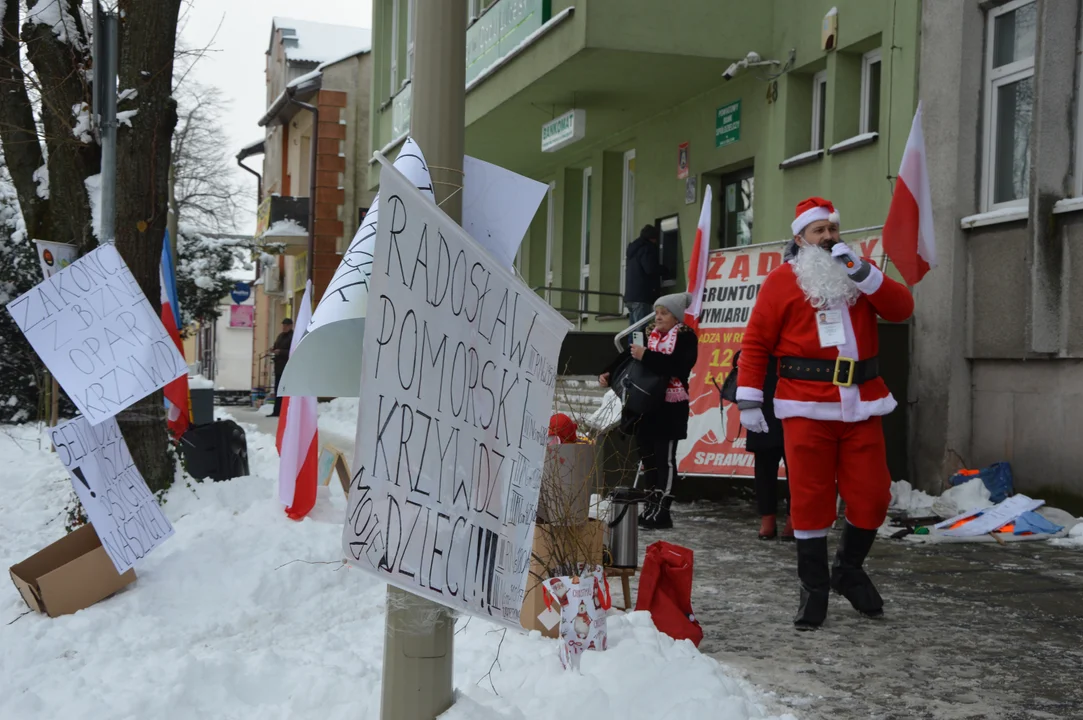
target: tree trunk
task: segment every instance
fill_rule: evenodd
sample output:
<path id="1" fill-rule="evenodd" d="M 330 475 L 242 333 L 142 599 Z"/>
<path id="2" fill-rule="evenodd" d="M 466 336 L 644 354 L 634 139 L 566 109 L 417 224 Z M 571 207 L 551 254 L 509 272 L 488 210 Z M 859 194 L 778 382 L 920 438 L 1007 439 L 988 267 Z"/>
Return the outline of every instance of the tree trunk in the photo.
<path id="1" fill-rule="evenodd" d="M 122 126 L 118 133 L 117 166 L 116 246 L 154 308 L 160 308 L 160 285 L 159 274 L 168 208 L 168 183 L 172 134 L 177 122 L 177 108 L 172 96 L 173 64 L 180 0 L 122 0 L 119 4 L 120 24 L 119 82 L 121 90 L 136 89 L 131 127 Z M 153 492 L 169 487 L 173 478 L 173 466 L 168 451 L 162 392 L 156 392 L 120 415 L 118 419 L 136 464 Z"/>

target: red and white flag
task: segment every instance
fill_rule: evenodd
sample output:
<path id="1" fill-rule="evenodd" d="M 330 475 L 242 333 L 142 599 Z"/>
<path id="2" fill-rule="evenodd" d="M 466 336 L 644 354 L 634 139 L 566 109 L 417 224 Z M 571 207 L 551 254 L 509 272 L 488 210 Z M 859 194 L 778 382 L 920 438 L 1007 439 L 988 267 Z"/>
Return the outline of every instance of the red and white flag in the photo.
<path id="1" fill-rule="evenodd" d="M 280 456 L 279 481 L 279 499 L 286 507 L 286 515 L 293 520 L 302 520 L 314 507 L 317 493 L 317 468 L 319 448 L 317 397 L 289 397 L 284 399 L 276 440 Z M 291 345 L 291 356 L 304 336 L 304 329 L 308 327 L 312 311 L 311 299 L 312 283 L 308 281 L 294 327 L 296 328 Z"/>
<path id="2" fill-rule="evenodd" d="M 905 149 L 887 219 L 883 231 L 884 249 L 907 283 L 911 285 L 917 284 L 931 268 L 936 266 L 936 252 L 930 190 L 922 125 L 922 108 L 919 102 Z"/>
<path id="3" fill-rule="evenodd" d="M 168 334 L 183 357 L 184 347 L 179 331 L 180 324 L 179 303 L 169 235 L 167 231 L 164 241 L 162 257 L 160 265 L 160 284 L 161 320 Z M 184 374 L 165 386 L 164 391 L 167 407 L 167 426 L 176 439 L 180 439 L 190 427 L 189 392 L 188 374 Z"/>
<path id="4" fill-rule="evenodd" d="M 707 274 L 710 239 L 712 195 L 711 187 L 707 185 L 704 192 L 704 197 L 692 252 L 687 285 L 688 291 L 692 296 L 690 305 L 685 312 L 683 323 L 687 326 L 698 331 L 698 320 L 702 307 L 703 297 Z"/>

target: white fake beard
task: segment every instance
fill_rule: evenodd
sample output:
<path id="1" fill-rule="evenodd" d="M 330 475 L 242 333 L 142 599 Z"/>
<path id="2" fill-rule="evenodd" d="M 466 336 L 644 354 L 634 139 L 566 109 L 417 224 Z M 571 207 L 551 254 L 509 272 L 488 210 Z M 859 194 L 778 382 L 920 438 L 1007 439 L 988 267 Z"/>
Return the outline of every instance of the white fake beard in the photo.
<path id="1" fill-rule="evenodd" d="M 839 302 L 851 307 L 860 295 L 860 290 L 847 274 L 843 266 L 827 251 L 818 246 L 807 245 L 800 247 L 794 262 L 794 269 L 799 286 L 812 306 L 817 309 L 826 309 Z"/>

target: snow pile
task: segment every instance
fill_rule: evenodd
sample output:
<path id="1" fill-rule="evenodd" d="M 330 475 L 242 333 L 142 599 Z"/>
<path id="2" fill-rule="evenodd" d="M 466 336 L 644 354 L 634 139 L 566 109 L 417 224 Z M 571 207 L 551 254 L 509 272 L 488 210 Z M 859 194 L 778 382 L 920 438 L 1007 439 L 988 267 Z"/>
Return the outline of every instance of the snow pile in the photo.
<path id="1" fill-rule="evenodd" d="M 189 389 L 213 389 L 214 385 L 212 381 L 208 379 L 201 374 L 198 374 L 194 376 L 189 376 Z"/>
<path id="2" fill-rule="evenodd" d="M 138 113 L 138 109 L 125 111 L 117 112 L 116 116 L 118 127 L 121 125 L 125 125 L 130 128 L 132 127 L 131 119 Z"/>
<path id="3" fill-rule="evenodd" d="M 75 122 L 73 129 L 73 135 L 83 143 L 88 143 L 92 142 L 91 127 L 92 125 L 89 104 L 82 102 L 72 105 L 72 112 Z"/>
<path id="4" fill-rule="evenodd" d="M 177 534 L 138 565 L 138 581 L 115 596 L 74 615 L 53 619 L 29 612 L 11 583 L 0 589 L 0 689 L 5 717 L 123 718 L 132 717 L 311 718 L 321 720 L 379 717 L 385 586 L 374 578 L 342 564 L 340 542 L 345 500 L 335 487 L 323 488 L 315 513 L 301 524 L 287 520 L 275 496 L 273 438 L 247 428 L 252 476 L 222 483 L 181 483 L 167 494 L 165 507 Z M 461 694 L 443 720 L 551 719 L 556 701 L 574 698 L 575 716 L 659 720 L 663 718 L 770 719 L 758 693 L 686 642 L 677 643 L 657 632 L 645 613 L 617 614 L 610 618 L 610 651 L 585 655 L 581 675 L 560 670 L 556 640 L 499 631 L 485 621 L 460 619 L 455 640 L 455 682 Z M 62 509 L 71 487 L 43 432 L 23 426 L 0 433 L 0 486 L 6 488 L 0 506 L 0 560 L 12 565 L 63 535 Z"/>
<path id="5" fill-rule="evenodd" d="M 50 196 L 50 181 L 47 164 L 44 164 L 34 172 L 32 176 L 36 186 L 38 197 L 44 200 L 48 200 Z"/>
<path id="6" fill-rule="evenodd" d="M 933 513 L 943 518 L 950 518 L 963 513 L 989 508 L 995 505 L 991 500 L 991 493 L 980 479 L 974 479 L 951 488 L 935 499 L 932 505 Z"/>
<path id="7" fill-rule="evenodd" d="M 323 63 L 344 58 L 350 55 L 371 49 L 371 29 L 308 21 L 281 17 L 275 17 L 273 21 L 273 29 L 281 31 L 286 58 L 291 61 L 312 62 Z"/>
<path id="8" fill-rule="evenodd" d="M 1059 539 L 1052 540 L 1051 544 L 1064 547 L 1083 549 L 1083 518 L 1079 518 L 1071 526 L 1067 537 Z"/>
<path id="9" fill-rule="evenodd" d="M 358 418 L 358 410 L 359 400 L 355 398 L 337 398 L 328 403 L 320 403 L 319 408 L 319 427 L 321 442 L 327 442 L 346 454 L 348 460 L 352 459 L 352 451 L 355 441 Z"/>
<path id="10" fill-rule="evenodd" d="M 65 2 L 61 0 L 39 0 L 35 6 L 27 10 L 27 22 L 51 27 L 53 31 L 61 42 L 69 44 L 76 49 L 81 50 L 85 49 L 79 29 Z"/>
<path id="11" fill-rule="evenodd" d="M 294 237 L 298 236 L 303 237 L 307 237 L 308 233 L 307 229 L 296 221 L 291 219 L 276 221 L 264 232 L 264 236 L 269 237 L 280 237 L 287 236 Z"/>
<path id="12" fill-rule="evenodd" d="M 95 237 L 102 242 L 101 233 L 101 174 L 96 174 L 86 178 L 84 182 L 88 195 L 92 218 L 92 230 Z"/>
<path id="13" fill-rule="evenodd" d="M 918 517 L 931 514 L 933 506 L 937 498 L 914 488 L 907 480 L 892 482 L 891 493 L 891 501 L 889 507 L 889 511 L 903 512 L 912 517 Z"/>

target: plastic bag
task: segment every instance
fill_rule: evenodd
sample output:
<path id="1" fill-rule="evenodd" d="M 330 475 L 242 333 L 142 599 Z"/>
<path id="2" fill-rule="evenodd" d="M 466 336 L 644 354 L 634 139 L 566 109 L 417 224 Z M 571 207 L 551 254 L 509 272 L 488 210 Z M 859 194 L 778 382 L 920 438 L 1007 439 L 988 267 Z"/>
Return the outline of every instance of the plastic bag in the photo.
<path id="1" fill-rule="evenodd" d="M 693 612 L 691 604 L 691 591 L 693 575 L 693 550 L 659 540 L 647 548 L 641 572 L 635 611 L 650 611 L 653 622 L 658 630 L 676 640 L 689 639 L 698 647 L 703 637 L 703 631 Z"/>
<path id="2" fill-rule="evenodd" d="M 549 578 L 544 583 L 546 609 L 560 610 L 560 657 L 563 668 L 578 668 L 581 654 L 587 650 L 603 651 L 607 649 L 607 630 L 606 613 L 612 606 L 610 589 L 602 567 L 584 565 L 577 576 Z"/>

